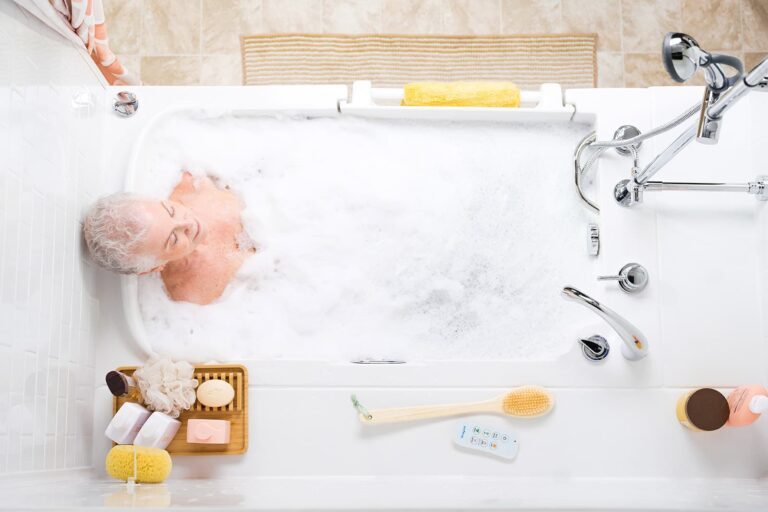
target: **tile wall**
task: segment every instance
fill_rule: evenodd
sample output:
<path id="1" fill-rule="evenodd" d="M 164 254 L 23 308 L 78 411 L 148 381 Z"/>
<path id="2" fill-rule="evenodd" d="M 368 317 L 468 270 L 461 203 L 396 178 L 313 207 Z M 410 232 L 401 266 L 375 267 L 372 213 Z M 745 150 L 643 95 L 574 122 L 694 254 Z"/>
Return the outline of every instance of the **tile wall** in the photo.
<path id="1" fill-rule="evenodd" d="M 659 55 L 662 38 L 667 31 L 685 31 L 695 36 L 705 49 L 733 54 L 753 65 L 768 52 L 768 0 L 104 0 L 112 46 L 128 66 L 140 71 L 146 84 L 237 85 L 241 83 L 239 35 L 294 32 L 319 33 L 501 34 L 575 32 L 597 32 L 598 38 L 599 87 L 638 87 L 673 84 L 664 71 Z"/>
<path id="2" fill-rule="evenodd" d="M 80 217 L 82 209 L 98 195 L 100 164 L 97 150 L 101 139 L 103 88 L 87 58 L 71 44 L 9 1 L 0 1 L 0 218 L 0 474 L 91 467 L 94 378 L 94 328 L 100 308 L 93 287 L 95 269 L 84 261 L 80 243 Z M 86 106 L 75 109 L 75 96 Z"/>

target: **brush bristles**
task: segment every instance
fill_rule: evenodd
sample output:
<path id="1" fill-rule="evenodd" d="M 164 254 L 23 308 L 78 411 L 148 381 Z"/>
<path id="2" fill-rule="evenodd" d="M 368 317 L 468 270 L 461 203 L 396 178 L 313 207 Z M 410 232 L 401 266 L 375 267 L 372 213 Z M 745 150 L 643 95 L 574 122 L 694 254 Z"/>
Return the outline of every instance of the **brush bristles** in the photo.
<path id="1" fill-rule="evenodd" d="M 544 389 L 537 386 L 523 386 L 508 393 L 504 396 L 503 403 L 503 409 L 506 415 L 525 417 L 533 417 L 540 416 L 547 413 L 553 407 L 553 397 Z"/>

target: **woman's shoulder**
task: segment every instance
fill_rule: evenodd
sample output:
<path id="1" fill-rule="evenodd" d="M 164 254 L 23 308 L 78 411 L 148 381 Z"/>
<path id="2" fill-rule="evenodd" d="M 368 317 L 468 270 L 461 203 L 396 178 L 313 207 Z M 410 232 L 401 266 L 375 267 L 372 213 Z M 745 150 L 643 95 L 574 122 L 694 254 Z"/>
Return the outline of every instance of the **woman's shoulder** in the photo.
<path id="1" fill-rule="evenodd" d="M 185 301 L 203 305 L 212 303 L 221 296 L 232 277 L 241 263 L 234 262 L 224 254 L 217 250 L 213 250 L 209 247 L 201 246 L 183 261 L 178 263 L 174 262 L 169 263 L 163 271 L 162 276 L 168 295 L 175 301 Z"/>

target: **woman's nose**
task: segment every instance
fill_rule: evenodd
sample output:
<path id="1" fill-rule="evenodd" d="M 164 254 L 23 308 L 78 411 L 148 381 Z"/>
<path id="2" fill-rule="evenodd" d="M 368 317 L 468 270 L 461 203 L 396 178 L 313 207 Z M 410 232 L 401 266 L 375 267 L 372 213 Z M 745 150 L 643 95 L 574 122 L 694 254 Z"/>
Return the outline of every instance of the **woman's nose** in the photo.
<path id="1" fill-rule="evenodd" d="M 178 223 L 179 226 L 184 232 L 188 234 L 193 232 L 195 224 L 194 221 L 190 220 L 186 220 Z"/>

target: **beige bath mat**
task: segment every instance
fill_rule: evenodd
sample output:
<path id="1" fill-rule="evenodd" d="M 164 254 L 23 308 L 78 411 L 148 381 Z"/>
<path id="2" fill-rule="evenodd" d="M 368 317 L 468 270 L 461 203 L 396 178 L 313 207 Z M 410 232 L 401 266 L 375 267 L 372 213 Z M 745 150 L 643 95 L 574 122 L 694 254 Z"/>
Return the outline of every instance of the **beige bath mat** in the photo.
<path id="1" fill-rule="evenodd" d="M 525 88 L 534 88 L 545 82 L 555 82 L 569 88 L 597 86 L 596 34 L 519 35 L 511 36 L 444 36 L 271 34 L 241 37 L 244 85 L 351 83 L 355 80 L 370 79 L 377 86 L 401 86 L 407 82 L 429 80 L 442 81 L 465 80 L 510 80 Z"/>

